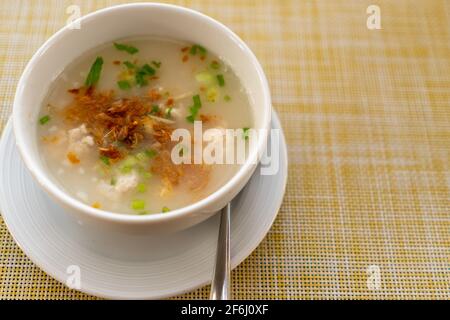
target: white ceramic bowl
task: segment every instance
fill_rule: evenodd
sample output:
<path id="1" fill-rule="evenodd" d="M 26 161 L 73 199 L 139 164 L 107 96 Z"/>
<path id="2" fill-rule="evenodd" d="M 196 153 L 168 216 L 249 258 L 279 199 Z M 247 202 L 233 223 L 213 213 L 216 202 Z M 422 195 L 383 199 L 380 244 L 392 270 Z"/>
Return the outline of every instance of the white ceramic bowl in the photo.
<path id="1" fill-rule="evenodd" d="M 200 44 L 217 54 L 230 65 L 240 78 L 249 95 L 253 110 L 255 129 L 270 129 L 271 104 L 270 93 L 266 78 L 259 63 L 254 55 L 244 42 L 227 27 L 207 16 L 192 10 L 172 5 L 143 3 L 116 6 L 97 11 L 80 18 L 81 29 L 63 28 L 54 35 L 37 51 L 28 64 L 19 82 L 14 100 L 13 115 L 14 131 L 18 148 L 27 167 L 44 190 L 82 223 L 93 224 L 98 227 L 111 227 L 128 231 L 167 232 L 184 229 L 208 218 L 229 202 L 245 186 L 255 169 L 258 158 L 265 148 L 267 136 L 259 140 L 256 146 L 250 150 L 249 158 L 236 175 L 217 191 L 206 198 L 189 206 L 166 213 L 143 216 L 134 216 L 100 210 L 90 207 L 68 194 L 57 185 L 43 163 L 39 154 L 37 134 L 38 112 L 51 84 L 67 65 L 85 52 L 100 45 L 122 38 L 131 36 L 150 35 L 182 40 Z"/>

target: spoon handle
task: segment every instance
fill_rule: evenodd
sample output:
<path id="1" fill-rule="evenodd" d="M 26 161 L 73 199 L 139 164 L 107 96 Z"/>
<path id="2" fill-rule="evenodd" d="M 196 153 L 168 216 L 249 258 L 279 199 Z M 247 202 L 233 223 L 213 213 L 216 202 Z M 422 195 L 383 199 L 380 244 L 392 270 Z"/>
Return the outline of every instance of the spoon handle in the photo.
<path id="1" fill-rule="evenodd" d="M 231 297 L 229 296 L 230 286 L 230 202 L 221 211 L 221 216 L 218 240 L 215 266 L 211 288 L 210 297 L 211 300 L 227 300 Z"/>

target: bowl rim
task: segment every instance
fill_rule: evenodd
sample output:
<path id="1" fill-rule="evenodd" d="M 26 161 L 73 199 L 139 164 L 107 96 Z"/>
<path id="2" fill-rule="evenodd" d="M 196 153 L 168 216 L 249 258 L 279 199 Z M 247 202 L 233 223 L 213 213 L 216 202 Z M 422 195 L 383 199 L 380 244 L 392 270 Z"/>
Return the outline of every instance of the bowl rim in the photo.
<path id="1" fill-rule="evenodd" d="M 26 152 L 25 140 L 20 131 L 25 130 L 21 124 L 23 117 L 19 110 L 26 81 L 36 62 L 44 56 L 45 51 L 70 31 L 69 26 L 65 25 L 48 39 L 35 53 L 26 66 L 21 76 L 16 89 L 12 113 L 14 134 L 16 138 L 16 144 L 26 166 L 36 180 L 47 192 L 65 205 L 88 215 L 93 218 L 115 222 L 131 224 L 144 224 L 174 220 L 195 212 L 199 212 L 210 204 L 232 192 L 239 184 L 242 179 L 256 168 L 259 156 L 264 151 L 267 141 L 267 134 L 257 141 L 257 147 L 251 152 L 243 165 L 224 185 L 206 197 L 189 205 L 163 213 L 156 213 L 148 215 L 132 215 L 94 208 L 65 192 L 52 181 L 36 163 L 36 159 Z M 81 23 L 112 12 L 129 8 L 161 8 L 191 15 L 206 22 L 210 26 L 214 26 L 227 34 L 234 42 L 238 44 L 245 54 L 252 60 L 259 79 L 263 87 L 263 118 L 262 125 L 269 133 L 271 118 L 271 97 L 268 82 L 263 70 L 257 58 L 245 42 L 230 29 L 220 22 L 198 11 L 177 5 L 157 3 L 129 3 L 104 8 L 90 13 L 78 19 Z"/>

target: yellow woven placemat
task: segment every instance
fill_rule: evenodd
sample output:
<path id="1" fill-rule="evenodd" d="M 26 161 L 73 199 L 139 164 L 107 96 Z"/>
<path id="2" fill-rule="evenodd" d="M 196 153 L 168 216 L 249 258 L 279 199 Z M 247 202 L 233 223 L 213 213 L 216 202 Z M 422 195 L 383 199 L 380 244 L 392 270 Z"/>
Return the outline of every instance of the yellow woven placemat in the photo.
<path id="1" fill-rule="evenodd" d="M 263 65 L 271 85 L 274 107 L 280 115 L 288 142 L 290 165 L 287 192 L 277 220 L 266 238 L 255 252 L 233 272 L 232 288 L 235 298 L 355 299 L 368 298 L 450 298 L 450 66 L 450 3 L 444 0 L 348 1 L 274 1 L 212 0 L 208 1 L 180 1 L 176 3 L 199 10 L 227 24 L 249 44 Z M 64 25 L 67 18 L 66 9 L 71 4 L 79 5 L 83 14 L 123 1 L 30 1 L 4 0 L 0 3 L 0 129 L 4 127 L 10 114 L 16 85 L 23 68 L 34 52 L 47 38 Z M 19 249 L 0 220 L 0 298 L 88 299 L 92 297 L 68 289 L 39 270 Z M 368 30 L 366 8 L 372 4 L 378 5 L 381 11 L 381 30 Z M 205 287 L 178 298 L 207 298 L 209 289 Z"/>

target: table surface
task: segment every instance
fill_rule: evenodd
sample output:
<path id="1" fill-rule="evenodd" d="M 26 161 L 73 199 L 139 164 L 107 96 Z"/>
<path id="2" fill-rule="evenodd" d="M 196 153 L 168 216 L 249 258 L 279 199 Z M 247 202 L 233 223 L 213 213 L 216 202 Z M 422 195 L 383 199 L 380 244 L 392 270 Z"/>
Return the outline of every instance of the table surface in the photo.
<path id="1" fill-rule="evenodd" d="M 246 41 L 261 61 L 270 83 L 274 107 L 279 114 L 285 131 L 289 150 L 289 177 L 285 199 L 273 227 L 263 242 L 232 274 L 232 289 L 235 299 L 387 299 L 450 298 L 450 20 L 450 4 L 444 0 L 428 1 L 416 0 L 376 1 L 381 11 L 381 30 L 369 30 L 366 23 L 369 16 L 366 11 L 373 1 L 274 1 L 211 0 L 207 1 L 180 1 L 176 3 L 199 10 L 226 24 Z M 11 112 L 16 85 L 25 65 L 37 48 L 67 22 L 66 8 L 73 3 L 79 4 L 83 14 L 124 1 L 31 1 L 1 0 L 0 5 L 0 130 L 4 128 Z M 90 299 L 94 298 L 67 288 L 45 274 L 26 257 L 14 242 L 0 217 L 0 298 L 53 299 Z M 209 288 L 205 287 L 177 298 L 208 298 Z"/>

